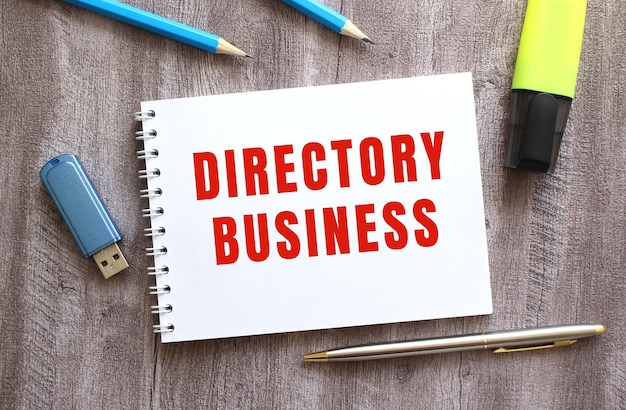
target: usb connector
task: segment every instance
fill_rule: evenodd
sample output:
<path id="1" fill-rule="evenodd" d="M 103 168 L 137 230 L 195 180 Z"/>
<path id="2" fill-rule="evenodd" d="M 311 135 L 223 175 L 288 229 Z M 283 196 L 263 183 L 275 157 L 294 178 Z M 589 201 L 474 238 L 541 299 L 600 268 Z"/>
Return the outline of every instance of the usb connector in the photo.
<path id="1" fill-rule="evenodd" d="M 125 258 L 121 252 L 117 243 L 115 243 L 94 254 L 92 257 L 96 262 L 98 267 L 105 278 L 108 278 L 127 268 L 129 266 Z"/>
<path id="2" fill-rule="evenodd" d="M 50 160 L 40 171 L 40 176 L 84 257 L 93 257 L 104 277 L 108 278 L 123 270 L 129 266 L 117 244 L 121 239 L 121 235 L 84 169 L 76 156 L 69 154 L 64 154 Z"/>

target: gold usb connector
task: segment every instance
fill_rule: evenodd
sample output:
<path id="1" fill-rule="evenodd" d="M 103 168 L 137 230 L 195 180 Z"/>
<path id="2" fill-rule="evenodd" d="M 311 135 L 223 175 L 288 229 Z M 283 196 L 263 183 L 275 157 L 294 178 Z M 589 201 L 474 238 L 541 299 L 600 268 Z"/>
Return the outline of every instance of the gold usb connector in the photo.
<path id="1" fill-rule="evenodd" d="M 129 266 L 117 243 L 115 243 L 99 251 L 92 256 L 101 272 L 106 279 L 116 274 L 125 269 Z"/>

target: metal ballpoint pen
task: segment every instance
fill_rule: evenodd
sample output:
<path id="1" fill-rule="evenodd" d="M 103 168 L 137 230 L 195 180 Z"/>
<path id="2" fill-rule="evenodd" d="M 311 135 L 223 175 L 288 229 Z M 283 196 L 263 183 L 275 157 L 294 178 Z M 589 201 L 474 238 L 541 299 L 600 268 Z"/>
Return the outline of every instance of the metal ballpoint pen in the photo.
<path id="1" fill-rule="evenodd" d="M 349 347 L 313 353 L 304 356 L 304 361 L 312 362 L 357 361 L 443 353 L 482 349 L 494 349 L 495 353 L 511 352 L 532 350 L 571 345 L 581 338 L 601 335 L 605 330 L 605 326 L 598 324 L 577 324 L 575 325 L 567 325 L 551 326 L 528 329 L 508 330 L 504 331 L 436 338 Z"/>

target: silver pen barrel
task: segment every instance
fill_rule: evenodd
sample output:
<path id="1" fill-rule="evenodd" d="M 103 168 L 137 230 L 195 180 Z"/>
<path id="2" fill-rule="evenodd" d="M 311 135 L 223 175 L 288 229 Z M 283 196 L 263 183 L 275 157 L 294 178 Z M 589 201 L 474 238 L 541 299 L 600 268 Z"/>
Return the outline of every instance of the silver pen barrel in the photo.
<path id="1" fill-rule="evenodd" d="M 305 356 L 305 361 L 354 361 L 393 358 L 399 357 L 453 352 L 481 349 L 504 348 L 500 351 L 516 351 L 565 345 L 573 343 L 576 339 L 603 334 L 605 327 L 597 324 L 581 324 L 579 325 L 570 325 L 550 326 L 538 328 L 513 330 L 467 335 L 422 339 L 418 340 L 365 345 L 331 350 L 324 352 L 313 353 Z M 568 343 L 558 343 L 566 340 Z M 510 350 L 505 348 L 515 348 Z"/>

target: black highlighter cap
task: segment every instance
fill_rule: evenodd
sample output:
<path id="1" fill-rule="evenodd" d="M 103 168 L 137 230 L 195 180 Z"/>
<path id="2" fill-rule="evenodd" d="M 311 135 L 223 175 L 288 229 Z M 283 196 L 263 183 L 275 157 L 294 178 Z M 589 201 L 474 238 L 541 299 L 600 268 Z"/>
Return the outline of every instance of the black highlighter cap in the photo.
<path id="1" fill-rule="evenodd" d="M 505 158 L 505 166 L 543 173 L 553 173 L 556 163 L 572 100 L 571 98 L 541 92 L 522 90 L 514 90 L 511 96 L 511 114 Z"/>

